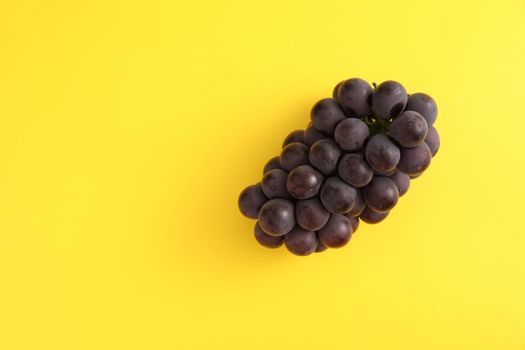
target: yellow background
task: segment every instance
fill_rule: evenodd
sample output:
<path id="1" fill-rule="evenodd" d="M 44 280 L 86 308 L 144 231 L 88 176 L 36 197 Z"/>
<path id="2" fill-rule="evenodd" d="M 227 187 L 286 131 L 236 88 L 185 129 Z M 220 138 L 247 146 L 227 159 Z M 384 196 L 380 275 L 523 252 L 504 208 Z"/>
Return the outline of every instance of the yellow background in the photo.
<path id="1" fill-rule="evenodd" d="M 525 2 L 521 0 L 483 1 L 232 1 L 210 2 L 186 1 L 0 1 L 0 349 L 525 349 L 525 231 L 524 227 L 525 113 Z M 292 130 L 306 125 L 313 102 L 330 94 L 334 83 L 354 75 L 371 81 L 400 80 L 410 92 L 423 91 L 433 95 L 439 106 L 438 127 L 443 145 L 428 172 L 414 183 L 387 220 L 376 226 L 363 224 L 347 247 L 304 258 L 258 247 L 252 236 L 253 222 L 240 216 L 236 204 L 239 191 L 260 179 L 263 164 L 279 151 L 282 139 Z"/>

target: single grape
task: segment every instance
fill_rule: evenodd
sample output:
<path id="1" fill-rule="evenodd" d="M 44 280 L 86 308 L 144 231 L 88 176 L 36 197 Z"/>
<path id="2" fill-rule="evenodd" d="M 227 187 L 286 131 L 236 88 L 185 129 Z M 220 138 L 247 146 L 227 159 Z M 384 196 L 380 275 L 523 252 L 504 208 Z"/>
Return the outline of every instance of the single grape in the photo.
<path id="1" fill-rule="evenodd" d="M 365 152 L 366 158 L 370 166 L 375 170 L 381 172 L 389 172 L 395 168 L 400 159 L 400 150 L 388 137 L 383 134 L 376 134 L 371 138 L 366 147 Z"/>
<path id="2" fill-rule="evenodd" d="M 309 146 L 313 145 L 313 144 L 319 140 L 324 139 L 328 139 L 328 137 L 314 127 L 312 123 L 309 123 L 309 124 L 305 130 L 304 139 L 304 143 Z"/>
<path id="3" fill-rule="evenodd" d="M 371 110 L 371 101 L 373 90 L 371 86 L 364 80 L 357 78 L 353 78 L 342 82 L 337 91 L 337 99 L 348 116 L 357 117 L 361 118 L 370 114 Z"/>
<path id="4" fill-rule="evenodd" d="M 385 212 L 389 211 L 397 204 L 399 197 L 399 193 L 396 184 L 390 179 L 386 177 L 374 177 L 370 183 L 363 189 L 363 197 L 368 207 L 377 212 Z"/>
<path id="5" fill-rule="evenodd" d="M 284 238 L 285 245 L 290 252 L 296 255 L 305 256 L 310 254 L 316 251 L 317 245 L 317 237 L 315 232 L 305 230 L 298 226 L 295 226 Z"/>
<path id="6" fill-rule="evenodd" d="M 369 224 L 374 224 L 378 223 L 382 221 L 388 216 L 389 212 L 384 212 L 380 213 L 376 212 L 370 208 L 366 207 L 359 217 L 360 219 Z"/>
<path id="7" fill-rule="evenodd" d="M 311 165 L 312 165 L 324 174 L 328 175 L 332 173 L 336 170 L 339 159 L 341 155 L 341 151 L 337 145 L 333 141 L 326 139 L 322 139 L 313 144 L 310 149 L 309 154 L 309 161 Z"/>
<path id="8" fill-rule="evenodd" d="M 407 93 L 403 86 L 397 82 L 393 81 L 386 81 L 377 86 L 372 97 L 372 107 L 373 111 L 377 117 L 383 120 L 388 120 L 397 117 L 404 109 L 407 103 Z"/>
<path id="9" fill-rule="evenodd" d="M 287 199 L 292 197 L 288 192 L 286 187 L 288 175 L 287 171 L 280 169 L 269 170 L 263 177 L 262 182 L 262 189 L 265 194 L 268 198 L 283 198 Z"/>
<path id="10" fill-rule="evenodd" d="M 361 189 L 355 189 L 356 193 L 355 202 L 353 206 L 350 211 L 345 214 L 346 215 L 352 217 L 356 217 L 360 215 L 365 208 L 366 204 L 363 198 Z"/>
<path id="11" fill-rule="evenodd" d="M 263 169 L 263 175 L 267 172 L 274 169 L 281 169 L 280 164 L 280 160 L 279 156 L 274 156 L 276 157 L 271 158 L 266 164 Z"/>
<path id="12" fill-rule="evenodd" d="M 297 201 L 296 206 L 296 218 L 297 224 L 306 230 L 313 231 L 317 231 L 325 225 L 329 218 L 330 214 L 326 208 L 322 204 L 318 197 L 315 197 L 310 199 L 302 200 Z"/>
<path id="13" fill-rule="evenodd" d="M 323 176 L 315 169 L 308 165 L 300 165 L 289 173 L 287 181 L 287 189 L 289 193 L 293 196 L 298 199 L 306 199 L 311 198 L 317 195 L 321 186 L 323 180 Z"/>
<path id="14" fill-rule="evenodd" d="M 304 137 L 304 130 L 294 130 L 296 131 L 292 131 L 284 140 L 282 146 L 283 148 L 289 144 L 296 142 L 298 142 L 303 143 Z"/>
<path id="15" fill-rule="evenodd" d="M 338 168 L 338 173 L 341 178 L 346 182 L 354 187 L 361 187 L 365 186 L 369 183 L 373 176 L 373 171 L 366 161 L 361 153 L 346 153 L 341 159 Z"/>
<path id="16" fill-rule="evenodd" d="M 272 236 L 265 233 L 257 222 L 256 222 L 255 226 L 254 231 L 255 238 L 259 244 L 265 247 L 270 248 L 277 248 L 281 246 L 283 244 L 284 236 Z"/>
<path id="17" fill-rule="evenodd" d="M 317 253 L 319 253 L 324 251 L 328 248 L 326 246 L 319 241 L 319 240 L 318 238 L 317 247 L 315 251 Z"/>
<path id="18" fill-rule="evenodd" d="M 355 118 L 348 118 L 343 120 L 339 123 L 335 129 L 334 136 L 337 143 L 343 150 L 350 151 L 355 151 L 361 149 L 364 143 L 369 136 L 369 129 L 366 123 L 359 119 Z"/>
<path id="19" fill-rule="evenodd" d="M 391 124 L 389 132 L 389 135 L 399 143 L 402 147 L 410 148 L 415 147 L 423 141 L 427 135 L 428 128 L 426 120 L 417 112 L 413 111 L 405 111 L 394 120 Z"/>
<path id="20" fill-rule="evenodd" d="M 343 246 L 347 244 L 351 238 L 352 232 L 352 228 L 350 220 L 346 216 L 339 214 L 333 214 L 330 218 L 326 225 L 321 229 L 317 233 L 320 242 L 324 245 L 330 248 L 338 248 Z"/>
<path id="21" fill-rule="evenodd" d="M 262 189 L 261 183 L 257 183 L 259 184 L 249 186 L 242 191 L 238 199 L 238 206 L 242 214 L 247 217 L 253 219 L 257 219 L 259 211 L 263 204 L 269 200 L 264 193 Z"/>
<path id="22" fill-rule="evenodd" d="M 289 144 L 282 149 L 280 157 L 280 164 L 281 168 L 287 171 L 290 171 L 300 165 L 304 164 L 308 164 L 308 146 L 302 143 L 295 142 L 290 144 Z"/>
<path id="23" fill-rule="evenodd" d="M 409 96 L 407 104 L 405 110 L 410 111 L 415 111 L 422 115 L 425 119 L 429 127 L 433 125 L 437 117 L 437 106 L 434 100 L 429 95 L 422 93 L 416 93 Z"/>
<path id="24" fill-rule="evenodd" d="M 311 119 L 313 124 L 316 129 L 323 132 L 332 135 L 336 126 L 340 121 L 346 118 L 346 117 L 338 102 L 334 99 L 330 98 L 325 99 L 321 100 L 315 104 L 311 112 Z"/>
<path id="25" fill-rule="evenodd" d="M 440 140 L 439 135 L 436 129 L 432 126 L 430 127 L 429 127 L 427 135 L 424 141 L 428 146 L 431 151 L 432 156 L 434 157 L 438 151 L 440 146 Z"/>
<path id="26" fill-rule="evenodd" d="M 339 88 L 342 84 L 343 83 L 345 82 L 343 81 L 339 82 L 334 88 L 332 93 L 332 97 L 335 99 L 337 99 L 337 93 Z"/>
<path id="27" fill-rule="evenodd" d="M 278 198 L 276 199 L 272 199 L 265 203 L 260 209 L 258 218 L 260 227 L 262 228 L 265 233 L 274 236 L 281 236 L 287 234 L 295 225 L 294 205 L 290 201 Z"/>
<path id="28" fill-rule="evenodd" d="M 399 194 L 400 197 L 404 195 L 408 190 L 410 185 L 410 177 L 407 175 L 398 170 L 396 170 L 393 174 L 388 177 L 396 184 Z"/>
<path id="29" fill-rule="evenodd" d="M 408 175 L 416 175 L 420 174 L 427 169 L 431 162 L 432 156 L 430 149 L 424 142 L 414 148 L 401 148 L 401 155 L 399 163 L 397 166 L 398 170 Z"/>
<path id="30" fill-rule="evenodd" d="M 352 208 L 355 203 L 357 194 L 355 189 L 341 180 L 337 177 L 331 177 L 325 180 L 320 193 L 320 198 L 322 203 L 327 210 L 334 214 L 342 214 L 348 212 Z"/>

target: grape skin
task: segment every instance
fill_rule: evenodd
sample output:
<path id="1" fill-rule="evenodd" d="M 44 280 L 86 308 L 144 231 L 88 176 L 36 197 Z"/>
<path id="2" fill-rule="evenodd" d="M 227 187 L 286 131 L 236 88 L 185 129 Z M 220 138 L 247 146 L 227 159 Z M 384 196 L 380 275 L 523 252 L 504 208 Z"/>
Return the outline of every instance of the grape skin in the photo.
<path id="1" fill-rule="evenodd" d="M 318 238 L 317 246 L 315 252 L 318 253 L 325 251 L 328 247 L 327 247 L 319 241 L 318 237 L 317 240 Z"/>
<path id="2" fill-rule="evenodd" d="M 280 157 L 278 156 L 274 156 L 276 157 L 271 158 L 266 164 L 263 169 L 263 175 L 267 172 L 274 169 L 281 169 L 280 164 Z"/>
<path id="3" fill-rule="evenodd" d="M 254 230 L 254 234 L 255 238 L 259 244 L 265 247 L 270 248 L 277 248 L 281 246 L 283 244 L 284 236 L 272 236 L 265 233 L 257 222 L 255 224 Z"/>
<path id="4" fill-rule="evenodd" d="M 321 100 L 314 105 L 311 112 L 311 119 L 313 124 L 316 129 L 322 132 L 332 135 L 337 124 L 342 120 L 346 118 L 344 112 L 339 104 L 335 99 L 331 98 L 327 98 Z"/>
<path id="5" fill-rule="evenodd" d="M 334 88 L 332 92 L 332 98 L 337 99 L 337 95 L 339 87 L 341 86 L 344 81 L 342 81 L 338 83 Z"/>
<path id="6" fill-rule="evenodd" d="M 359 217 L 360 219 L 369 224 L 375 224 L 380 222 L 384 220 L 389 214 L 389 212 L 384 212 L 380 213 L 376 212 L 370 208 L 366 207 Z"/>
<path id="7" fill-rule="evenodd" d="M 298 199 L 306 199 L 314 197 L 318 194 L 323 180 L 323 176 L 315 169 L 308 165 L 301 165 L 296 168 L 289 173 L 287 181 L 287 189 L 290 194 L 294 197 Z"/>
<path id="8" fill-rule="evenodd" d="M 330 216 L 329 212 L 322 204 L 319 198 L 315 197 L 310 199 L 297 201 L 296 206 L 296 218 L 297 224 L 306 230 L 312 231 L 316 231 L 322 228 L 327 222 Z"/>
<path id="9" fill-rule="evenodd" d="M 324 245 L 330 248 L 339 248 L 347 244 L 351 238 L 352 232 L 352 228 L 350 220 L 346 216 L 339 214 L 333 214 L 330 218 L 327 224 L 321 229 L 317 232 L 320 242 Z"/>
<path id="10" fill-rule="evenodd" d="M 431 163 L 432 155 L 430 149 L 424 142 L 414 148 L 401 148 L 401 155 L 399 163 L 397 167 L 400 171 L 408 175 L 413 176 L 420 174 L 426 170 Z"/>
<path id="11" fill-rule="evenodd" d="M 405 110 L 410 111 L 415 111 L 422 115 L 425 119 L 429 127 L 434 124 L 437 117 L 438 110 L 435 101 L 429 95 L 422 93 L 416 93 L 409 96 L 407 104 Z"/>
<path id="12" fill-rule="evenodd" d="M 328 175 L 332 173 L 336 170 L 339 159 L 341 155 L 341 151 L 337 145 L 331 140 L 324 139 L 318 141 L 311 146 L 309 153 L 309 161 L 311 165 L 312 165 L 320 171 L 325 175 Z"/>
<path id="13" fill-rule="evenodd" d="M 391 172 L 396 166 L 400 159 L 400 149 L 383 134 L 376 134 L 371 138 L 366 147 L 365 152 L 366 159 L 371 167 L 375 170 L 381 172 Z"/>
<path id="14" fill-rule="evenodd" d="M 407 103 L 408 96 L 406 91 L 402 85 L 394 81 L 386 81 L 377 86 L 372 97 L 372 108 L 375 115 L 379 118 L 385 121 L 396 117 L 404 110 Z"/>
<path id="15" fill-rule="evenodd" d="M 363 197 L 368 207 L 377 212 L 385 212 L 389 211 L 397 204 L 399 197 L 398 189 L 395 183 L 390 179 L 386 177 L 374 177 L 370 183 L 363 189 Z"/>
<path id="16" fill-rule="evenodd" d="M 288 250 L 295 255 L 302 256 L 306 256 L 316 251 L 317 245 L 317 236 L 315 232 L 305 230 L 298 226 L 296 226 L 285 236 L 284 241 L 285 245 Z"/>
<path id="17" fill-rule="evenodd" d="M 438 151 L 440 146 L 440 140 L 439 135 L 436 129 L 432 126 L 430 127 L 429 127 L 427 135 L 424 141 L 428 146 L 431 151 L 432 157 L 434 157 Z"/>
<path id="18" fill-rule="evenodd" d="M 341 178 L 342 179 L 349 184 L 357 188 L 366 186 L 369 183 L 373 176 L 373 171 L 366 161 L 361 153 L 346 153 L 341 159 L 338 168 L 338 173 Z"/>
<path id="19" fill-rule="evenodd" d="M 427 135 L 428 128 L 426 120 L 418 113 L 414 111 L 405 111 L 391 123 L 389 134 L 395 140 L 402 146 L 406 148 L 410 148 L 415 147 L 423 141 Z"/>
<path id="20" fill-rule="evenodd" d="M 304 137 L 304 130 L 296 130 L 294 131 L 293 131 L 285 138 L 283 142 L 282 147 L 283 148 L 289 144 L 296 142 L 303 143 Z"/>
<path id="21" fill-rule="evenodd" d="M 369 136 L 369 129 L 367 125 L 362 120 L 355 118 L 347 118 L 339 123 L 335 129 L 334 136 L 337 143 L 343 150 L 350 151 L 356 151 L 362 148 L 363 144 Z"/>
<path id="22" fill-rule="evenodd" d="M 263 204 L 269 200 L 264 193 L 262 189 L 261 183 L 257 183 L 259 184 L 249 186 L 242 191 L 239 196 L 238 201 L 238 206 L 242 214 L 247 217 L 253 219 L 257 219 L 259 211 Z"/>
<path id="23" fill-rule="evenodd" d="M 348 212 L 353 206 L 356 200 L 356 190 L 351 186 L 342 181 L 337 177 L 329 177 L 324 183 L 320 193 L 321 202 L 327 210 L 334 214 L 342 214 Z"/>
<path id="24" fill-rule="evenodd" d="M 407 175 L 398 170 L 396 170 L 393 174 L 388 177 L 396 184 L 396 185 L 398 189 L 400 197 L 404 195 L 408 190 L 410 186 L 410 177 Z"/>
<path id="25" fill-rule="evenodd" d="M 281 236 L 287 234 L 295 225 L 294 205 L 290 201 L 278 198 L 276 199 L 272 199 L 265 203 L 261 208 L 258 216 L 259 224 L 265 233 L 274 236 Z"/>
<path id="26" fill-rule="evenodd" d="M 301 143 L 296 142 L 289 144 L 282 149 L 280 157 L 280 164 L 281 168 L 287 171 L 291 171 L 299 165 L 308 164 L 308 146 Z"/>
<path id="27" fill-rule="evenodd" d="M 265 194 L 268 198 L 291 198 L 291 196 L 288 192 L 286 186 L 287 182 L 288 174 L 287 172 L 281 169 L 274 169 L 264 174 L 262 181 L 262 189 Z"/>
<path id="28" fill-rule="evenodd" d="M 356 193 L 355 201 L 353 206 L 350 211 L 345 214 L 345 215 L 353 217 L 356 217 L 360 215 L 365 208 L 366 204 L 362 196 L 362 190 L 360 189 L 355 189 Z"/>
<path id="29" fill-rule="evenodd" d="M 337 99 L 348 116 L 361 118 L 370 114 L 371 108 L 371 101 L 373 90 L 371 86 L 365 80 L 358 78 L 353 78 L 345 81 L 337 88 Z"/>
<path id="30" fill-rule="evenodd" d="M 319 131 L 310 123 L 305 131 L 304 138 L 304 143 L 309 146 L 313 145 L 316 142 L 323 139 L 328 139 L 328 137 L 321 132 Z"/>

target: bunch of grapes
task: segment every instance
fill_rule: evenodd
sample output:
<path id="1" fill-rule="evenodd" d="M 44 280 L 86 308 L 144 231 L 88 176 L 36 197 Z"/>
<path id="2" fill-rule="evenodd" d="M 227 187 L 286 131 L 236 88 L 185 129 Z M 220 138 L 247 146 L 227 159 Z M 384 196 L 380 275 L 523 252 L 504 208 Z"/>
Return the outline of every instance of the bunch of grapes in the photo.
<path id="1" fill-rule="evenodd" d="M 284 140 L 281 154 L 269 160 L 264 167 L 262 181 L 243 190 L 238 201 L 240 211 L 248 218 L 257 219 L 254 230 L 256 240 L 265 247 L 276 248 L 284 244 L 291 253 L 303 256 L 346 245 L 359 225 L 359 219 L 370 224 L 378 223 L 386 218 L 401 196 L 408 191 L 411 179 L 419 177 L 429 166 L 440 145 L 439 135 L 433 125 L 437 116 L 437 105 L 431 97 L 423 93 L 408 94 L 402 85 L 395 81 L 386 81 L 373 87 L 362 79 L 352 78 L 341 82 L 335 87 L 332 98 L 325 98 L 316 103 L 311 112 L 311 122 L 306 129 L 293 131 Z"/>

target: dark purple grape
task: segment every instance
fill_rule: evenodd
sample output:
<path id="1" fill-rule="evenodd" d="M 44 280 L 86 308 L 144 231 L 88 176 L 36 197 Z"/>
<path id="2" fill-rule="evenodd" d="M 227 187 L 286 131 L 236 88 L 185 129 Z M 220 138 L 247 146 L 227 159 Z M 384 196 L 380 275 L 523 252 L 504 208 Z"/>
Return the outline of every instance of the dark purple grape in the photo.
<path id="1" fill-rule="evenodd" d="M 294 130 L 296 131 L 292 131 L 284 140 L 282 146 L 283 148 L 289 144 L 296 142 L 303 143 L 304 137 L 304 130 Z"/>
<path id="2" fill-rule="evenodd" d="M 305 256 L 310 254 L 316 251 L 317 245 L 317 237 L 315 232 L 305 230 L 298 226 L 295 226 L 284 238 L 285 245 L 290 252 L 296 255 Z"/>
<path id="3" fill-rule="evenodd" d="M 359 226 L 359 219 L 358 217 L 354 217 L 350 215 L 349 216 L 347 212 L 346 214 L 344 214 L 349 220 L 350 221 L 350 225 L 352 229 L 352 235 L 355 234 Z"/>
<path id="4" fill-rule="evenodd" d="M 346 182 L 354 187 L 361 187 L 365 186 L 369 183 L 373 176 L 373 171 L 366 161 L 361 153 L 346 153 L 341 159 L 338 168 L 338 173 L 341 178 Z"/>
<path id="5" fill-rule="evenodd" d="M 377 212 L 385 212 L 389 211 L 397 204 L 399 197 L 399 193 L 396 184 L 390 179 L 386 177 L 374 177 L 370 183 L 363 189 L 363 197 L 368 207 Z"/>
<path id="6" fill-rule="evenodd" d="M 265 233 L 262 229 L 256 221 L 254 232 L 255 238 L 259 244 L 265 247 L 270 248 L 276 248 L 280 247 L 283 243 L 284 236 L 272 236 Z"/>
<path id="7" fill-rule="evenodd" d="M 422 93 L 416 93 L 409 96 L 407 104 L 405 110 L 415 111 L 422 115 L 425 119 L 429 127 L 433 125 L 437 117 L 437 106 L 434 100 L 429 95 Z"/>
<path id="8" fill-rule="evenodd" d="M 242 214 L 247 217 L 253 219 L 257 219 L 259 210 L 260 210 L 261 206 L 269 200 L 264 193 L 262 189 L 261 183 L 257 183 L 259 184 L 249 186 L 242 191 L 238 199 L 238 206 Z"/>
<path id="9" fill-rule="evenodd" d="M 325 225 L 329 218 L 330 214 L 326 208 L 322 204 L 318 197 L 309 199 L 297 201 L 296 206 L 296 218 L 297 224 L 306 230 L 313 231 L 317 231 Z"/>
<path id="10" fill-rule="evenodd" d="M 369 129 L 366 123 L 359 119 L 355 118 L 347 118 L 339 123 L 335 129 L 334 136 L 335 140 L 340 147 L 344 150 L 349 151 L 355 151 L 361 149 L 365 141 L 369 136 Z"/>
<path id="11" fill-rule="evenodd" d="M 397 117 L 404 109 L 407 103 L 407 93 L 403 86 L 397 82 L 393 81 L 386 81 L 377 86 L 373 94 L 372 101 L 372 107 L 373 111 L 377 117 L 383 120 L 388 120 Z"/>
<path id="12" fill-rule="evenodd" d="M 332 97 L 335 99 L 337 99 L 337 94 L 338 90 L 342 83 L 344 83 L 344 81 L 339 82 L 336 86 L 335 86 L 333 90 Z"/>
<path id="13" fill-rule="evenodd" d="M 320 193 L 320 198 L 322 203 L 327 210 L 334 214 L 342 214 L 348 212 L 353 206 L 356 200 L 357 194 L 355 189 L 341 180 L 337 177 L 331 177 L 325 180 Z"/>
<path id="14" fill-rule="evenodd" d="M 431 151 L 432 156 L 434 157 L 438 151 L 440 146 L 440 140 L 439 135 L 436 129 L 432 126 L 430 127 L 429 127 L 427 135 L 424 141 L 428 146 Z"/>
<path id="15" fill-rule="evenodd" d="M 296 142 L 289 144 L 282 149 L 280 157 L 280 164 L 281 168 L 287 171 L 290 171 L 300 165 L 308 164 L 308 146 L 302 143 Z"/>
<path id="16" fill-rule="evenodd" d="M 333 134 L 335 128 L 340 121 L 346 118 L 346 117 L 341 107 L 338 102 L 334 99 L 330 98 L 325 99 L 321 100 L 315 104 L 311 112 L 311 119 L 313 124 L 316 129 L 325 133 L 329 134 Z"/>
<path id="17" fill-rule="evenodd" d="M 362 196 L 362 190 L 360 189 L 355 189 L 356 191 L 356 199 L 354 204 L 350 211 L 345 214 L 346 215 L 352 217 L 356 217 L 360 215 L 365 208 L 366 204 Z"/>
<path id="18" fill-rule="evenodd" d="M 400 157 L 400 150 L 388 137 L 383 134 L 376 134 L 371 138 L 366 147 L 365 152 L 366 158 L 370 166 L 375 170 L 381 172 L 389 172 L 395 168 L 399 161 Z"/>
<path id="19" fill-rule="evenodd" d="M 398 170 L 408 175 L 416 175 L 420 174 L 427 169 L 431 162 L 432 156 L 430 149 L 424 142 L 414 148 L 401 148 L 401 155 L 399 163 L 397 166 Z"/>
<path id="20" fill-rule="evenodd" d="M 262 189 L 265 194 L 268 198 L 283 198 L 287 199 L 292 197 L 288 192 L 286 186 L 287 182 L 288 174 L 287 172 L 281 169 L 276 169 L 268 171 L 264 175 L 262 181 Z"/>
<path id="21" fill-rule="evenodd" d="M 328 247 L 327 247 L 319 241 L 319 240 L 318 238 L 317 247 L 315 251 L 317 253 L 325 251 Z"/>
<path id="22" fill-rule="evenodd" d="M 305 131 L 304 138 L 304 143 L 309 146 L 313 145 L 313 144 L 319 140 L 324 139 L 328 139 L 328 137 L 321 132 L 316 129 L 315 128 L 312 123 L 311 124 L 310 122 Z"/>
<path id="23" fill-rule="evenodd" d="M 265 203 L 260 209 L 258 218 L 260 227 L 268 234 L 274 236 L 281 236 L 287 234 L 295 225 L 295 213 L 293 204 L 288 200 L 277 198 L 279 199 L 272 199 Z"/>
<path id="24" fill-rule="evenodd" d="M 378 223 L 382 221 L 388 216 L 389 212 L 384 212 L 380 213 L 376 212 L 367 206 L 358 218 L 369 224 L 374 224 Z"/>
<path id="25" fill-rule="evenodd" d="M 399 194 L 400 197 L 404 195 L 408 190 L 410 185 L 410 177 L 407 175 L 398 170 L 396 170 L 393 174 L 388 177 L 396 184 Z"/>
<path id="26" fill-rule="evenodd" d="M 339 214 L 333 214 L 330 218 L 326 225 L 321 229 L 317 233 L 320 242 L 324 245 L 330 248 L 338 248 L 343 246 L 347 244 L 351 238 L 352 232 L 352 228 L 350 220 L 346 216 Z"/>
<path id="27" fill-rule="evenodd" d="M 332 173 L 336 170 L 339 159 L 341 155 L 341 151 L 337 145 L 332 141 L 327 139 L 323 139 L 318 141 L 311 146 L 309 153 L 309 161 L 311 165 L 312 165 L 324 174 L 328 175 Z"/>
<path id="28" fill-rule="evenodd" d="M 287 189 L 289 193 L 293 196 L 298 199 L 306 199 L 314 197 L 318 194 L 323 180 L 323 176 L 315 169 L 308 165 L 300 165 L 289 173 L 287 181 Z"/>
<path id="29" fill-rule="evenodd" d="M 281 169 L 280 164 L 280 160 L 279 156 L 274 156 L 276 157 L 271 158 L 266 164 L 263 169 L 263 175 L 267 172 L 274 169 Z"/>
<path id="30" fill-rule="evenodd" d="M 391 124 L 389 132 L 389 135 L 399 143 L 402 147 L 410 148 L 415 147 L 423 141 L 427 135 L 428 128 L 426 120 L 417 112 L 413 111 L 405 111 L 394 120 Z"/>
<path id="31" fill-rule="evenodd" d="M 371 110 L 371 101 L 373 90 L 371 86 L 364 80 L 357 78 L 353 78 L 342 82 L 337 91 L 337 99 L 348 116 L 361 118 L 370 114 Z"/>

